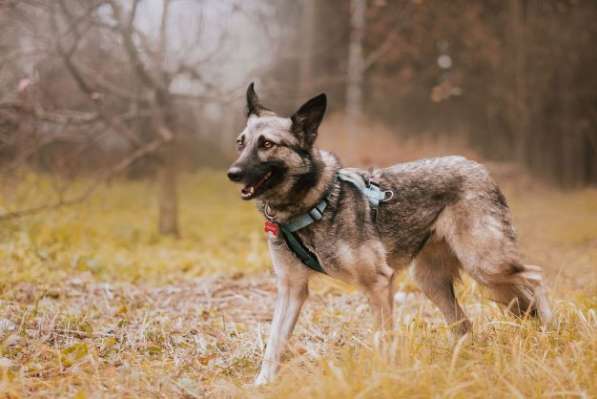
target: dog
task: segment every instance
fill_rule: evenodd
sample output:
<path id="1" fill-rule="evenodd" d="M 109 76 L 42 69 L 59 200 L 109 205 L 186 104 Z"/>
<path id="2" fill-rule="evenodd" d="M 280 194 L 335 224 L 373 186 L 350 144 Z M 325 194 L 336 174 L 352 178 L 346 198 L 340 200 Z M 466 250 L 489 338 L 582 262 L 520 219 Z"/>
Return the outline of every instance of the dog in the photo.
<path id="1" fill-rule="evenodd" d="M 510 212 L 505 197 L 484 166 L 459 156 L 450 156 L 398 164 L 385 168 L 370 170 L 350 169 L 349 173 L 360 178 L 366 187 L 378 186 L 385 196 L 375 207 L 358 184 L 337 178 L 340 172 L 345 171 L 337 157 L 314 146 L 327 104 L 326 94 L 321 94 L 307 101 L 290 117 L 279 116 L 261 103 L 251 82 L 247 90 L 247 124 L 236 140 L 239 156 L 227 172 L 229 179 L 242 184 L 241 197 L 245 200 L 257 199 L 257 206 L 269 223 L 268 245 L 276 278 L 277 294 L 271 330 L 260 371 L 255 381 L 257 385 L 271 382 L 279 366 L 281 354 L 293 330 L 302 306 L 308 295 L 308 280 L 317 271 L 306 265 L 286 237 L 275 226 L 284 226 L 299 215 L 306 215 L 324 201 L 325 210 L 319 213 L 319 219 L 293 233 L 302 246 L 329 276 L 357 285 L 366 292 L 380 332 L 392 329 L 393 297 L 393 280 L 399 271 L 411 264 L 414 278 L 423 292 L 439 309 L 455 334 L 464 335 L 472 328 L 454 293 L 453 284 L 462 269 L 492 291 L 497 302 L 507 305 L 509 310 L 518 316 L 531 315 L 548 324 L 552 315 L 543 282 L 542 268 L 521 262 Z"/>

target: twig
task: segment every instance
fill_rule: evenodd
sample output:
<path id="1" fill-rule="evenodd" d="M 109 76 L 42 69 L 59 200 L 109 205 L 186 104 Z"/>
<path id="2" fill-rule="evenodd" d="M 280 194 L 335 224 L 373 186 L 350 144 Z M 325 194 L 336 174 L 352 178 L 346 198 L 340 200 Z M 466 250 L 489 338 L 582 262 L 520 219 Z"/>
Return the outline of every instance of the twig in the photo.
<path id="1" fill-rule="evenodd" d="M 73 198 L 67 199 L 61 199 L 54 203 L 12 212 L 8 212 L 0 215 L 0 222 L 32 215 L 42 212 L 54 210 L 68 206 L 80 203 L 88 199 L 91 195 L 95 193 L 101 184 L 109 180 L 114 176 L 128 168 L 133 162 L 151 153 L 156 151 L 165 143 L 172 139 L 172 133 L 164 129 L 159 138 L 143 146 L 135 151 L 108 170 L 103 173 L 79 195 Z"/>
<path id="2" fill-rule="evenodd" d="M 152 77 L 142 60 L 133 39 L 134 27 L 134 22 L 138 8 L 139 0 L 133 0 L 132 9 L 124 26 L 123 25 L 123 18 L 121 6 L 114 0 L 108 0 L 111 9 L 114 17 L 118 25 L 117 27 L 123 41 L 124 49 L 128 56 L 133 67 L 141 81 L 149 88 L 163 89 L 162 85 Z"/>

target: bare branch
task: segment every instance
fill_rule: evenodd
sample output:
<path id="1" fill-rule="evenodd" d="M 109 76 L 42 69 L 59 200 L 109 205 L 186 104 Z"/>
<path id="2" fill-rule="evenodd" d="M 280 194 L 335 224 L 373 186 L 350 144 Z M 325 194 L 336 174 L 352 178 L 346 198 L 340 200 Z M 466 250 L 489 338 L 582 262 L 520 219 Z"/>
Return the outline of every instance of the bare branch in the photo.
<path id="1" fill-rule="evenodd" d="M 58 52 L 62 59 L 66 67 L 82 92 L 86 94 L 92 101 L 97 110 L 98 115 L 105 121 L 107 125 L 111 127 L 116 131 L 121 132 L 131 144 L 138 146 L 140 142 L 136 135 L 125 126 L 117 119 L 107 114 L 103 108 L 98 102 L 101 98 L 100 94 L 91 84 L 77 65 L 72 59 L 73 53 L 65 52 L 60 40 L 61 39 L 57 39 L 57 46 Z M 58 29 L 54 13 L 52 13 L 52 24 L 56 34 Z M 103 85 L 104 88 L 109 90 L 114 91 L 110 85 Z M 72 14 L 64 14 L 68 18 L 72 18 Z M 135 95 L 134 99 L 139 100 Z"/>
<path id="2" fill-rule="evenodd" d="M 394 42 L 398 36 L 397 31 L 393 31 L 387 35 L 383 43 L 366 57 L 363 67 L 364 71 L 368 70 L 372 66 L 386 55 L 393 48 Z"/>
<path id="3" fill-rule="evenodd" d="M 96 122 L 99 116 L 97 113 L 90 113 L 70 111 L 64 111 L 60 113 L 56 112 L 47 112 L 39 107 L 33 107 L 20 102 L 10 101 L 0 102 L 0 109 L 11 110 L 16 112 L 29 114 L 35 117 L 36 119 L 57 124 L 86 124 Z"/>
<path id="4" fill-rule="evenodd" d="M 139 52 L 134 42 L 133 36 L 134 32 L 134 22 L 137 10 L 140 0 L 133 0 L 133 5 L 125 26 L 123 26 L 123 13 L 120 6 L 116 0 L 107 0 L 112 10 L 113 15 L 118 25 L 118 30 L 123 40 L 124 48 L 129 58 L 134 69 L 137 73 L 140 79 L 147 87 L 157 89 L 162 89 L 162 87 L 151 75 L 148 71 L 146 66 L 141 59 Z"/>
<path id="5" fill-rule="evenodd" d="M 58 52 L 62 59 L 65 66 L 82 91 L 90 96 L 92 96 L 95 91 L 83 77 L 79 70 L 74 65 L 72 61 L 72 56 L 76 47 L 74 45 L 70 51 L 66 51 L 59 36 L 59 32 L 55 9 L 53 6 L 51 14 L 51 26 L 56 37 L 56 47 Z M 81 38 L 78 34 L 75 38 L 75 43 L 78 43 Z M 60 1 L 61 8 L 66 8 L 62 0 Z M 73 16 L 68 13 L 63 14 L 69 18 Z"/>
<path id="6" fill-rule="evenodd" d="M 54 210 L 73 205 L 83 202 L 92 196 L 98 189 L 101 184 L 106 182 L 129 167 L 135 161 L 148 155 L 156 151 L 164 144 L 172 139 L 171 132 L 163 130 L 158 138 L 138 149 L 125 158 L 108 170 L 103 173 L 79 195 L 69 199 L 60 199 L 53 203 L 12 212 L 8 212 L 0 215 L 0 222 L 33 215 L 41 212 Z"/>

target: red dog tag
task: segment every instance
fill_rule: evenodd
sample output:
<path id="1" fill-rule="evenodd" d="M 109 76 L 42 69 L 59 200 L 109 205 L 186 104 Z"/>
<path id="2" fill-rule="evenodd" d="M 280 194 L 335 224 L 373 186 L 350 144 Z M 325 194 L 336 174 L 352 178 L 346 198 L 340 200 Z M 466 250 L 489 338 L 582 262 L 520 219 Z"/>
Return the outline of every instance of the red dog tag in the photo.
<path id="1" fill-rule="evenodd" d="M 279 232 L 279 226 L 278 224 L 268 220 L 265 221 L 264 229 L 265 233 L 270 232 L 274 234 L 274 236 L 278 236 Z"/>

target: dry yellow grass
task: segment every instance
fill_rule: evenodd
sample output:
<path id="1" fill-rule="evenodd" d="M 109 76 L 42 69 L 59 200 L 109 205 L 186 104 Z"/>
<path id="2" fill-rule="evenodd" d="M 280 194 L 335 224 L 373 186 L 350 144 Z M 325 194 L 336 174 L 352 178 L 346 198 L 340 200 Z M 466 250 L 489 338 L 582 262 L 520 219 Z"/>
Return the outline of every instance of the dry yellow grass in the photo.
<path id="1" fill-rule="evenodd" d="M 268 331 L 275 292 L 262 232 L 262 221 L 251 204 L 240 202 L 236 188 L 224 182 L 223 173 L 205 171 L 182 179 L 181 205 L 183 236 L 179 241 L 156 235 L 153 187 L 148 183 L 115 182 L 85 204 L 0 225 L 0 397 L 243 397 L 285 398 L 496 397 L 596 397 L 597 391 L 597 189 L 563 193 L 545 188 L 504 182 L 519 232 L 523 253 L 530 262 L 545 265 L 557 320 L 554 330 L 543 332 L 534 320 L 516 320 L 485 298 L 480 287 L 467 278 L 457 289 L 476 328 L 471 341 L 452 342 L 439 313 L 403 274 L 397 283 L 402 293 L 396 311 L 396 330 L 388 349 L 379 352 L 372 337 L 370 311 L 362 294 L 322 277 L 312 282 L 312 294 L 300 319 L 278 380 L 273 385 L 257 389 L 249 385 L 257 370 Z M 33 176 L 13 194 L 0 198 L 0 209 L 17 200 L 22 204 L 44 191 L 43 180 Z M 38 193 L 27 190 L 34 185 Z"/>

